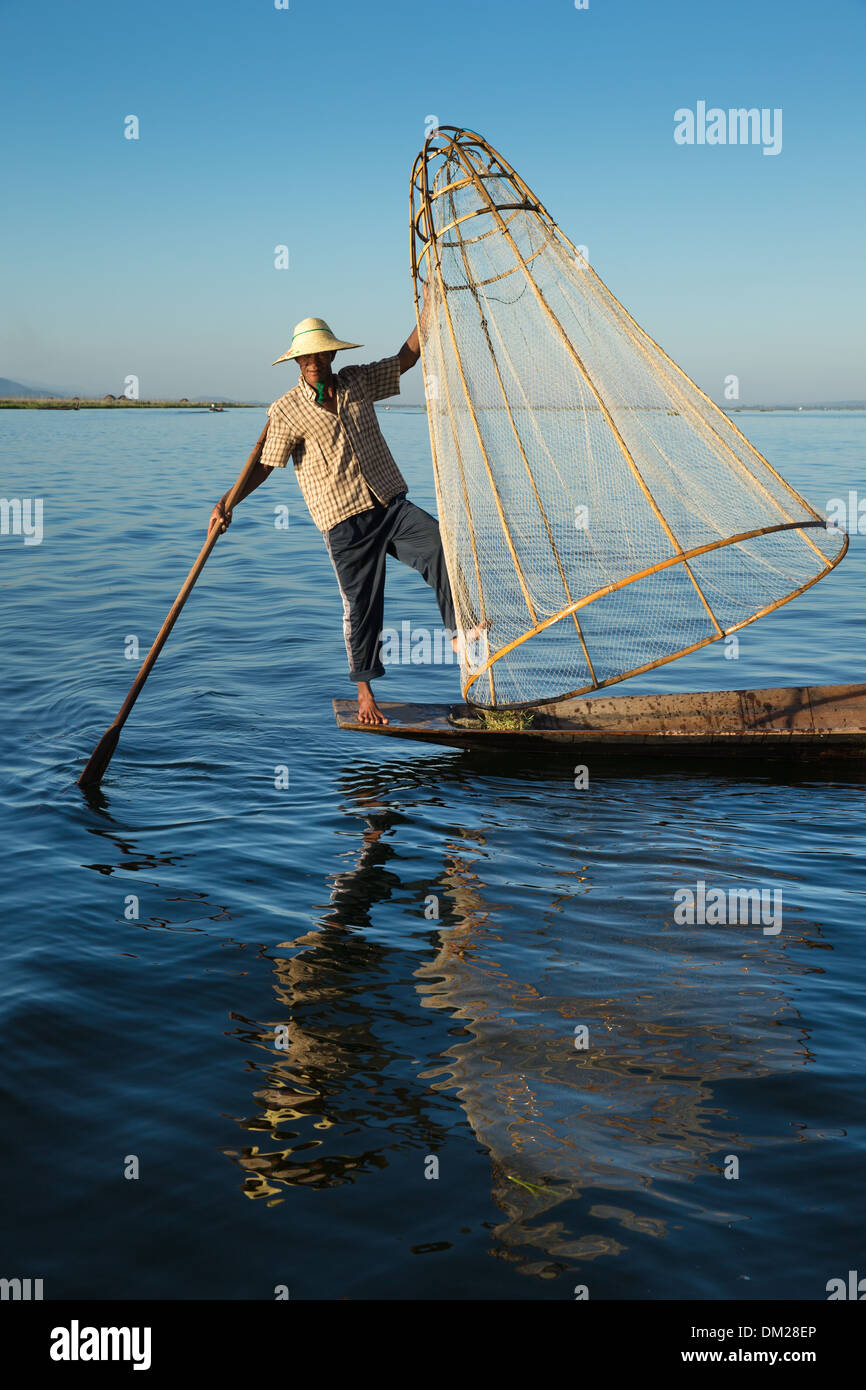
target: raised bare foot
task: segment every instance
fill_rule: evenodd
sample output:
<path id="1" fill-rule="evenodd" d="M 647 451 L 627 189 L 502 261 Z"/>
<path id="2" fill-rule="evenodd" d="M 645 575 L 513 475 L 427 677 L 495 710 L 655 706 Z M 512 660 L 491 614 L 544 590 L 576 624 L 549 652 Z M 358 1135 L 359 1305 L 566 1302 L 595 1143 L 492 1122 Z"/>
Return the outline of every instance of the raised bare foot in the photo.
<path id="1" fill-rule="evenodd" d="M 389 722 L 387 718 L 378 708 L 369 684 L 358 683 L 358 722 L 377 725 L 385 725 Z"/>
<path id="2" fill-rule="evenodd" d="M 487 642 L 486 635 L 491 626 L 491 621 L 487 619 L 479 622 L 473 628 L 457 633 L 452 639 L 452 648 L 457 654 L 465 657 L 470 668 L 480 663 L 477 659 Z M 475 650 L 480 638 L 482 639 L 479 652 Z"/>

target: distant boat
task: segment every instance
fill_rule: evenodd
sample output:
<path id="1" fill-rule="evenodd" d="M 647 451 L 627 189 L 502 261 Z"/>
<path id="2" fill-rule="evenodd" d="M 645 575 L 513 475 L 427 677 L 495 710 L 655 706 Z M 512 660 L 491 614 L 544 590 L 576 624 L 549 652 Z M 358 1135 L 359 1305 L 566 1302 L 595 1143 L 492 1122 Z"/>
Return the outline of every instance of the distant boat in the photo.
<path id="1" fill-rule="evenodd" d="M 224 411 L 224 406 L 211 403 L 208 409 L 212 412 L 217 413 Z"/>

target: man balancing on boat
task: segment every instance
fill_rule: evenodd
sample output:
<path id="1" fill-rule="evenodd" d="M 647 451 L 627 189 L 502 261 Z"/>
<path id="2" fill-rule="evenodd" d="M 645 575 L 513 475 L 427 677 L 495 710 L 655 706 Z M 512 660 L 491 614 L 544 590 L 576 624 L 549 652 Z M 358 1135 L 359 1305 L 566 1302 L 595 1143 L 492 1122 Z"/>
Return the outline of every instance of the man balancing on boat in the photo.
<path id="1" fill-rule="evenodd" d="M 322 532 L 337 578 L 344 609 L 343 628 L 351 678 L 358 686 L 359 722 L 386 725 L 388 721 L 375 702 L 370 681 L 385 674 L 381 653 L 386 558 L 389 554 L 418 571 L 434 591 L 443 621 L 457 649 L 455 612 L 437 520 L 407 499 L 408 487 L 385 442 L 374 409 L 374 402 L 400 393 L 399 378 L 419 361 L 420 352 L 417 326 L 394 356 L 364 365 L 349 365 L 334 373 L 330 368 L 337 351 L 361 346 L 337 339 L 322 318 L 307 318 L 296 324 L 290 348 L 274 363 L 296 360 L 300 370 L 300 381 L 268 408 L 269 424 L 261 458 L 236 501 L 242 500 L 292 457 L 300 488 L 315 525 Z M 227 528 L 232 513 L 226 510 L 227 492 L 214 507 L 209 524 Z"/>

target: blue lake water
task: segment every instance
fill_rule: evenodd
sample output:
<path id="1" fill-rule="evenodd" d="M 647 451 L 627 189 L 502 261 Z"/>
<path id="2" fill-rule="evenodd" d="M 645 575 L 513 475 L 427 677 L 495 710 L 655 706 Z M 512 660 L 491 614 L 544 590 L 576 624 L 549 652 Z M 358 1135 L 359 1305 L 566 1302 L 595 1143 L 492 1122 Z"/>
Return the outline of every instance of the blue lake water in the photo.
<path id="1" fill-rule="evenodd" d="M 145 653 L 201 545 L 211 504 L 234 479 L 264 423 L 264 411 L 0 412 L 4 496 L 43 498 L 43 543 L 0 537 L 6 638 L 2 690 L 3 973 L 0 988 L 2 1190 L 6 1197 L 0 1276 L 43 1277 L 46 1297 L 270 1298 L 280 1284 L 295 1298 L 571 1298 L 580 1284 L 595 1298 L 825 1298 L 826 1281 L 863 1266 L 866 1030 L 864 774 L 853 765 L 820 772 L 600 771 L 576 791 L 572 755 L 507 761 L 336 731 L 329 701 L 349 694 L 334 573 L 288 469 L 242 504 L 205 570 L 127 725 L 98 799 L 88 803 L 73 784 L 94 744 L 114 716 Z M 740 633 L 736 660 L 719 643 L 619 689 L 624 692 L 866 681 L 866 537 L 854 537 L 840 568 L 798 600 Z M 864 413 L 738 413 L 737 422 L 784 476 L 818 506 L 866 490 Z M 677 925 L 673 893 L 698 882 L 781 891 L 785 922 L 777 935 L 752 925 Z M 434 509 L 425 416 L 392 408 L 380 418 L 416 502 Z M 456 667 L 393 667 L 378 689 L 384 698 L 459 699 Z M 385 621 L 434 626 L 440 619 L 419 576 L 392 566 Z M 274 506 L 288 504 L 289 529 L 274 527 Z"/>

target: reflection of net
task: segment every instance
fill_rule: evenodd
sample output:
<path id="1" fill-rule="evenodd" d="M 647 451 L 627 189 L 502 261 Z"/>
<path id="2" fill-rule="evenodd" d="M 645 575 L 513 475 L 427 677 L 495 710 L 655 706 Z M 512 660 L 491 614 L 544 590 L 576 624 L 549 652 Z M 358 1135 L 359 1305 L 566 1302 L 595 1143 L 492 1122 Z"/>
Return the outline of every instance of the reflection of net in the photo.
<path id="1" fill-rule="evenodd" d="M 726 417 L 635 323 L 561 233 L 516 173 L 479 136 L 443 128 L 426 144 L 413 169 L 413 268 L 417 283 L 429 286 L 429 309 L 422 322 L 422 347 L 441 530 L 461 628 L 488 623 L 482 669 L 462 663 L 464 695 L 478 704 L 535 703 L 607 685 L 711 642 L 781 604 L 828 572 L 844 553 L 846 537 L 823 529 L 824 519 L 780 478 Z"/>

